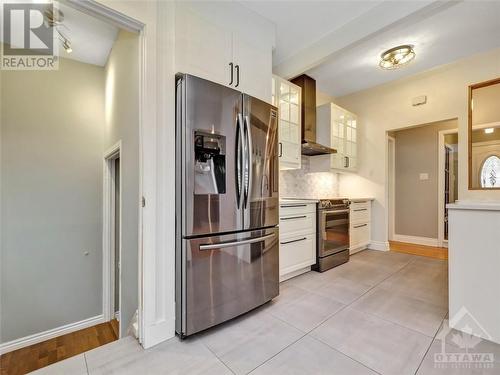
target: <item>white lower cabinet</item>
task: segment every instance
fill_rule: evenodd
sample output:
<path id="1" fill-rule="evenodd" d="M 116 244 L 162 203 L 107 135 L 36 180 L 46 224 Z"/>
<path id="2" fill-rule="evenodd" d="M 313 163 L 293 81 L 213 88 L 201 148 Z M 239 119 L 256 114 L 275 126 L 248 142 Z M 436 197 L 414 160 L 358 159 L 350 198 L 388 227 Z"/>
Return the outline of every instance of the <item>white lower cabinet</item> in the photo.
<path id="1" fill-rule="evenodd" d="M 357 201 L 352 201 L 350 207 L 350 255 L 364 249 L 369 245 L 371 236 L 371 200 L 362 201 L 364 200 Z"/>
<path id="2" fill-rule="evenodd" d="M 310 271 L 311 265 L 315 264 L 316 260 L 316 202 L 304 203 L 300 202 L 289 201 L 280 203 L 280 235 L 279 260 L 280 282 L 305 272 Z"/>

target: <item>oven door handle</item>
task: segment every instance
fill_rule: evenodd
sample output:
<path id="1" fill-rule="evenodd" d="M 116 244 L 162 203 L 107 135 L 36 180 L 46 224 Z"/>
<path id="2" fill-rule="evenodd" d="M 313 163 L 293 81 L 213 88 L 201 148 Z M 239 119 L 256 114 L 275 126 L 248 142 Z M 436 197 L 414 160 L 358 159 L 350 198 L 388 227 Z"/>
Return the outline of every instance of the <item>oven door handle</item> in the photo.
<path id="1" fill-rule="evenodd" d="M 346 210 L 336 210 L 320 211 L 324 214 L 341 213 L 348 213 L 351 211 L 348 209 L 344 209 Z"/>

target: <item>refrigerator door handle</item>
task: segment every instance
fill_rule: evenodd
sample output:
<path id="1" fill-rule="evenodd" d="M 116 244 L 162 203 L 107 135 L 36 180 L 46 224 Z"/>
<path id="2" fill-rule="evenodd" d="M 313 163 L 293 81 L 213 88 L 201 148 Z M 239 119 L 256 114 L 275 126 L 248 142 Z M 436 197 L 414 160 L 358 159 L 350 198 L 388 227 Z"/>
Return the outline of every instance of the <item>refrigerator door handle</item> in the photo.
<path id="1" fill-rule="evenodd" d="M 243 245 L 255 243 L 270 239 L 276 236 L 275 235 L 274 233 L 263 236 L 239 241 L 221 242 L 223 243 L 221 243 L 201 245 L 199 247 L 200 250 L 210 250 L 219 249 L 238 246 Z"/>
<path id="2" fill-rule="evenodd" d="M 238 209 L 243 208 L 242 202 L 241 201 L 242 197 L 243 183 L 243 176 L 242 172 L 243 166 L 243 160 L 244 156 L 243 153 L 244 131 L 242 124 L 243 124 L 243 120 L 242 116 L 239 112 L 236 119 L 236 173 L 236 189 L 237 207 Z"/>
<path id="3" fill-rule="evenodd" d="M 252 138 L 249 121 L 248 115 L 245 115 L 244 119 L 246 142 L 245 169 L 245 179 L 244 202 L 244 208 L 247 209 L 249 199 L 250 191 L 252 184 L 252 171 L 253 163 L 252 142 Z"/>

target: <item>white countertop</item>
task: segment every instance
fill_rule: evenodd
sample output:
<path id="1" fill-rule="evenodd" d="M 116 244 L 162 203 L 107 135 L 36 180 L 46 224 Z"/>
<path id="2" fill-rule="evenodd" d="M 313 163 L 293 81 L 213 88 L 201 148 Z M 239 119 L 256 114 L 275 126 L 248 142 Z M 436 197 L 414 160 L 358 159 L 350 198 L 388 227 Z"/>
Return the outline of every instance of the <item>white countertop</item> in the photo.
<path id="1" fill-rule="evenodd" d="M 285 198 L 280 198 L 280 203 L 286 203 L 290 202 L 301 203 L 315 203 L 319 201 L 319 199 L 307 198 L 301 198 L 287 197 Z M 339 198 L 343 198 L 348 199 L 353 202 L 368 201 L 372 201 L 376 198 L 370 197 L 332 197 L 332 199 Z"/>
<path id="2" fill-rule="evenodd" d="M 307 204 L 316 203 L 319 201 L 315 199 L 293 198 L 281 198 L 280 200 L 280 204 L 285 203 L 283 204 L 290 203 L 296 203 Z"/>
<path id="3" fill-rule="evenodd" d="M 496 201 L 457 201 L 456 203 L 448 204 L 446 208 L 453 210 L 481 210 L 496 211 L 500 211 L 500 202 Z"/>

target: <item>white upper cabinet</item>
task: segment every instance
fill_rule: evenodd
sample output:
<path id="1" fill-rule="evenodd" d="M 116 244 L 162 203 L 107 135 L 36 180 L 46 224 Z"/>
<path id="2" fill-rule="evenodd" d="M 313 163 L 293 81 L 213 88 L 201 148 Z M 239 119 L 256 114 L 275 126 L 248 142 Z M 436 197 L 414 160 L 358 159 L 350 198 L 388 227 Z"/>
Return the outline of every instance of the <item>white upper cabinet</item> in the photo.
<path id="1" fill-rule="evenodd" d="M 175 55 L 176 71 L 183 73 L 188 73 L 236 89 L 267 102 L 271 102 L 271 89 L 269 85 L 272 75 L 272 47 L 274 42 L 273 35 L 268 38 L 261 33 L 253 38 L 249 33 L 253 15 L 246 18 L 244 23 L 245 29 L 239 27 L 240 23 L 234 23 L 234 18 L 245 17 L 244 10 L 233 8 L 239 5 L 231 3 L 223 3 L 216 5 L 222 7 L 220 12 L 204 10 L 202 3 L 177 3 L 176 8 L 176 48 Z"/>
<path id="2" fill-rule="evenodd" d="M 280 169 L 284 170 L 291 169 L 301 169 L 301 93 L 302 88 L 294 84 L 277 76 L 273 76 L 271 88 L 272 92 L 272 99 L 271 103 L 279 109 L 279 153 Z"/>
<path id="3" fill-rule="evenodd" d="M 337 150 L 337 153 L 324 157 L 315 157 L 313 170 L 319 170 L 332 169 L 338 171 L 357 171 L 357 163 L 358 159 L 357 152 L 357 139 L 358 135 L 357 116 L 341 107 L 332 103 L 328 103 L 321 106 L 317 107 L 317 135 L 318 139 L 330 139 L 331 147 Z"/>
<path id="4" fill-rule="evenodd" d="M 176 67 L 178 72 L 187 73 L 225 85 L 230 85 L 230 68 L 229 64 L 232 60 L 232 35 L 222 28 L 185 9 L 181 9 L 176 12 L 176 55 L 175 53 Z"/>
<path id="5" fill-rule="evenodd" d="M 250 39 L 240 35 L 233 33 L 233 59 L 235 66 L 235 79 L 239 81 L 239 87 L 241 91 L 270 103 L 271 97 L 271 89 L 269 85 L 269 81 L 272 76 L 272 50 L 270 46 L 260 45 Z"/>

